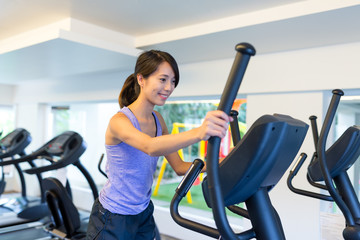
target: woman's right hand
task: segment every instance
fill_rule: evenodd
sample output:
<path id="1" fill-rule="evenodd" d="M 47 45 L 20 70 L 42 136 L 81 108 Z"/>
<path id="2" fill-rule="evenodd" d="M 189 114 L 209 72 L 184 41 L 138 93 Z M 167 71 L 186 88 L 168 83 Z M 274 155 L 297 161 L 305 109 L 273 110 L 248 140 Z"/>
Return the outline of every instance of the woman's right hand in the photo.
<path id="1" fill-rule="evenodd" d="M 229 116 L 224 112 L 220 110 L 214 110 L 216 111 L 211 111 L 207 113 L 205 118 L 202 124 L 199 128 L 200 132 L 199 131 L 200 136 L 199 136 L 201 140 L 208 140 L 210 137 L 215 136 L 222 138 L 225 137 L 228 127 L 229 122 L 233 121 L 232 117 Z"/>

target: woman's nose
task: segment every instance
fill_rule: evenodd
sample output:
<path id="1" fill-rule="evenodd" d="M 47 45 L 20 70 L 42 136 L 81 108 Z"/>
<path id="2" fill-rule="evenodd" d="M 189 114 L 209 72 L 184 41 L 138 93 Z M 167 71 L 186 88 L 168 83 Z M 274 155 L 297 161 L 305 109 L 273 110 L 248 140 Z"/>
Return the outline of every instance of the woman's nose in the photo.
<path id="1" fill-rule="evenodd" d="M 167 81 L 165 85 L 165 90 L 171 91 L 172 89 L 172 82 L 171 81 Z"/>

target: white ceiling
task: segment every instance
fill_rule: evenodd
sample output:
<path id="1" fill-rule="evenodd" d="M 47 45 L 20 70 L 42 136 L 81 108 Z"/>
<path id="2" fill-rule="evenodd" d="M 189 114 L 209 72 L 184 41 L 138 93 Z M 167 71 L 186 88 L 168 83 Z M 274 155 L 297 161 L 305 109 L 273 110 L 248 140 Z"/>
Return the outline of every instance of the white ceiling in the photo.
<path id="1" fill-rule="evenodd" d="M 210 0 L 185 0 L 181 1 L 157 0 L 36 0 L 0 0 L 0 83 L 9 84 L 18 84 L 24 81 L 47 79 L 59 79 L 81 74 L 130 70 L 140 50 L 155 48 L 168 51 L 177 59 L 180 64 L 185 63 L 233 57 L 234 47 L 238 42 L 249 42 L 256 48 L 257 54 L 261 54 L 360 41 L 360 2 L 355 0 L 342 1 L 338 0 L 228 0 L 224 1 Z M 49 37 L 53 28 L 43 28 L 40 34 L 34 30 L 68 18 L 92 25 L 82 25 L 91 31 L 58 28 L 55 36 Z M 111 39 L 104 37 L 111 32 L 123 37 Z M 120 38 L 125 39 L 122 43 Z"/>
<path id="2" fill-rule="evenodd" d="M 40 27 L 46 23 L 54 22 L 65 18 L 70 17 L 134 36 L 139 36 L 152 33 L 208 21 L 238 14 L 300 1 L 300 0 L 234 0 L 219 1 L 213 0 L 182 0 L 181 2 L 164 0 L 84 0 L 0 0 L 1 11 L 0 20 L 0 29 L 1 27 L 0 39 L 10 37 L 32 28 Z"/>

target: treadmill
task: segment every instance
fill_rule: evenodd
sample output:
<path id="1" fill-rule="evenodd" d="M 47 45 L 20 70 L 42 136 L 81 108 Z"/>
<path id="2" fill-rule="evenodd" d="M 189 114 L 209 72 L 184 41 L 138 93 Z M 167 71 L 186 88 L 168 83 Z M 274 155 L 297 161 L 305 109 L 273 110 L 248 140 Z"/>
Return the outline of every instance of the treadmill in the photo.
<path id="1" fill-rule="evenodd" d="M 86 236 L 89 214 L 83 215 L 78 211 L 76 207 L 73 203 L 71 197 L 67 194 L 66 190 L 59 180 L 55 178 L 50 177 L 44 179 L 44 186 L 47 204 L 51 213 L 51 223 L 45 226 L 45 230 L 52 236 L 62 240 L 71 239 L 84 239 Z M 76 166 L 86 179 L 92 191 L 93 198 L 95 201 L 98 196 L 98 192 L 97 188 L 93 179 L 86 169 L 81 163 L 79 159 L 78 161 L 71 163 Z M 34 172 L 38 171 L 42 171 L 39 169 L 35 169 Z"/>
<path id="2" fill-rule="evenodd" d="M 32 139 L 30 133 L 26 130 L 22 128 L 17 128 L 5 136 L 0 140 L 0 162 L 4 161 L 4 159 L 9 158 L 13 158 L 16 156 L 25 156 L 25 148 L 30 144 Z M 22 189 L 22 196 L 26 198 L 25 181 L 24 183 L 23 173 L 17 163 L 15 167 L 17 170 L 20 177 Z M 5 176 L 4 172 L 2 167 L 0 185 L 0 197 L 3 193 L 6 185 Z"/>
<path id="3" fill-rule="evenodd" d="M 77 167 L 87 180 L 88 181 L 93 193 L 94 199 L 98 197 L 98 192 L 95 184 L 89 173 L 81 163 L 79 158 L 86 151 L 86 144 L 81 136 L 77 133 L 73 131 L 66 131 L 51 140 L 38 150 L 32 154 L 22 159 L 16 161 L 26 161 L 30 159 L 45 159 L 50 163 L 44 166 L 31 168 L 23 171 L 28 174 L 40 174 L 44 172 L 55 170 L 65 167 L 71 164 Z M 50 212 L 51 219 L 49 221 L 45 220 L 38 221 L 25 226 L 11 227 L 0 229 L 1 240 L 20 239 L 53 239 L 53 235 L 56 235 L 56 229 L 54 234 L 49 234 L 56 228 L 54 224 L 54 214 L 51 210 Z M 72 196 L 70 186 L 68 181 L 65 188 L 56 178 L 56 185 L 62 190 L 60 198 L 66 197 L 71 201 Z M 52 181 L 48 179 L 55 179 L 55 178 L 47 178 L 42 181 L 43 185 L 43 193 L 46 197 L 46 201 L 49 202 L 49 193 Z M 77 211 L 77 215 L 79 222 L 83 217 Z M 52 209 L 51 204 L 49 206 L 50 210 Z M 59 238 L 54 236 L 54 240 Z M 89 216 L 85 216 L 86 219 Z"/>
<path id="4" fill-rule="evenodd" d="M 20 159 L 26 156 L 24 149 L 29 145 L 32 139 L 29 132 L 22 128 L 18 128 L 13 131 L 1 139 L 0 165 L 2 168 L 7 165 L 13 165 L 17 171 L 20 179 L 21 187 L 21 195 L 17 197 L 6 197 L 6 194 L 0 201 L 0 227 L 4 227 L 38 220 L 47 214 L 46 204 L 42 206 L 41 202 L 45 203 L 44 197 L 43 199 L 35 198 L 29 198 L 26 194 L 26 187 L 24 175 L 19 162 L 12 163 L 16 160 Z M 5 189 L 6 182 L 2 171 L 1 190 Z M 40 185 L 41 185 L 41 175 L 36 175 Z M 28 161 L 30 166 L 33 167 L 36 165 L 32 161 Z M 20 158 L 15 158 L 15 156 L 19 156 Z"/>

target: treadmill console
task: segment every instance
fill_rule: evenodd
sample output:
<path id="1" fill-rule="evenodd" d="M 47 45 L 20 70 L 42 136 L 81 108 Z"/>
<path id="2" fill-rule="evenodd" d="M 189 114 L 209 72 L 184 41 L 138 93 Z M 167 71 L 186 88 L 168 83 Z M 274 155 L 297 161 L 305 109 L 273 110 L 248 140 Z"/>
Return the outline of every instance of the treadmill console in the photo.
<path id="1" fill-rule="evenodd" d="M 51 154 L 52 155 L 57 155 L 55 156 L 61 155 L 64 151 L 63 147 L 67 145 L 66 144 L 70 139 L 71 135 L 67 135 L 63 134 L 54 139 L 48 144 L 47 148 L 47 152 Z"/>
<path id="2" fill-rule="evenodd" d="M 2 158 L 10 152 L 13 151 L 13 155 L 22 153 L 24 150 L 30 143 L 32 139 L 30 133 L 26 130 L 22 128 L 18 128 L 13 131 L 0 140 L 1 149 L 0 158 Z"/>
<path id="3" fill-rule="evenodd" d="M 51 140 L 47 145 L 46 148 L 46 152 L 51 155 L 54 156 L 60 156 L 67 153 L 69 151 L 71 151 L 77 149 L 85 151 L 85 150 L 82 144 L 83 144 L 83 140 L 81 136 L 78 133 L 70 131 L 67 131 Z"/>

